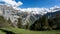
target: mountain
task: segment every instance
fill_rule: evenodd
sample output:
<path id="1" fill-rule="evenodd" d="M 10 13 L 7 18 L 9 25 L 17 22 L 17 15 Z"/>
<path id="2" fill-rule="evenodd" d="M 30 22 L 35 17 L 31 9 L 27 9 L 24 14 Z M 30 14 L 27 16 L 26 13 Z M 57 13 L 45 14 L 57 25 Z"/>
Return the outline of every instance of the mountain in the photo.
<path id="1" fill-rule="evenodd" d="M 30 29 L 33 30 L 31 29 L 36 30 L 44 30 L 49 29 L 50 30 L 55 29 L 53 30 L 60 29 L 60 7 L 58 11 L 58 9 L 53 10 L 53 12 L 49 12 L 43 15 L 31 25 Z"/>
<path id="2" fill-rule="evenodd" d="M 52 12 L 49 12 L 45 14 L 48 18 L 53 18 L 58 14 L 60 13 L 60 8 L 56 8 L 52 9 Z"/>
<path id="3" fill-rule="evenodd" d="M 28 25 L 29 23 L 29 26 L 35 23 L 35 21 L 39 19 L 41 17 L 45 15 L 47 17 L 49 18 L 47 19 L 53 19 L 57 16 L 56 15 L 60 13 L 60 7 L 57 7 L 57 6 L 47 9 L 49 8 L 19 8 L 7 5 L 2 4 L 1 6 L 0 4 L 0 16 L 2 12 L 2 16 L 7 20 L 9 20 L 10 19 L 12 23 L 15 27 L 17 27 L 18 19 L 19 17 L 21 20 L 21 25 L 24 26 Z"/>
<path id="4" fill-rule="evenodd" d="M 2 12 L 2 16 L 3 16 L 5 20 L 9 20 L 10 19 L 12 24 L 16 27 L 16 23 L 14 22 L 19 22 L 17 20 L 19 19 L 16 19 L 20 17 L 17 15 L 18 11 L 19 10 L 15 10 L 12 6 L 9 6 L 4 4 L 0 4 L 0 12 Z"/>

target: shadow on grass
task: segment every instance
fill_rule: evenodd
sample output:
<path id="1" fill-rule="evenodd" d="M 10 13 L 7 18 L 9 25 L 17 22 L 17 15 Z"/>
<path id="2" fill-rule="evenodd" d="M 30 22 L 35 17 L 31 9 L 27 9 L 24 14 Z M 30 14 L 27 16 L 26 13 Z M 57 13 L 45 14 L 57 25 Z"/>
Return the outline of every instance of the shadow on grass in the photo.
<path id="1" fill-rule="evenodd" d="M 14 32 L 2 29 L 0 29 L 1 31 L 6 33 L 7 34 L 16 34 Z"/>

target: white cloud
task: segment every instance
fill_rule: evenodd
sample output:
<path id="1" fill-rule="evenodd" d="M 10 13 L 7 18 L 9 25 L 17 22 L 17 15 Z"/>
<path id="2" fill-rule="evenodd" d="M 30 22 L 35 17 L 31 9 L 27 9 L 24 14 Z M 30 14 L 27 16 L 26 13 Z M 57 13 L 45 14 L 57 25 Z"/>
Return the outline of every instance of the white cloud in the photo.
<path id="1" fill-rule="evenodd" d="M 0 0 L 1 1 L 5 2 L 5 4 L 9 4 L 9 5 L 17 7 L 18 6 L 22 5 L 23 3 L 19 1 L 19 2 L 14 1 L 16 0 Z"/>

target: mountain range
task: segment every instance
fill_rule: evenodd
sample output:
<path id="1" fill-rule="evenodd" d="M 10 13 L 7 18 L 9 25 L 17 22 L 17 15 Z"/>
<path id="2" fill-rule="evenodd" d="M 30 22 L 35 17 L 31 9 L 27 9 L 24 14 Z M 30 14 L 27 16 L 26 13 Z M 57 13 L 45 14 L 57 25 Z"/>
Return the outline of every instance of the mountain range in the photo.
<path id="1" fill-rule="evenodd" d="M 38 18 L 44 15 L 45 15 L 49 18 L 47 19 L 54 18 L 55 18 L 56 14 L 60 13 L 60 7 L 59 6 L 55 6 L 51 8 L 47 9 L 49 8 L 19 8 L 7 5 L 5 5 L 1 4 L 0 7 L 0 16 L 1 14 L 5 17 L 4 18 L 8 20 L 9 18 L 11 20 L 14 25 L 14 23 L 17 24 L 17 23 L 14 22 L 18 22 L 18 18 L 21 18 L 22 20 L 22 25 L 27 25 L 25 24 L 32 22 L 30 23 L 34 23 L 36 20 L 40 19 Z"/>

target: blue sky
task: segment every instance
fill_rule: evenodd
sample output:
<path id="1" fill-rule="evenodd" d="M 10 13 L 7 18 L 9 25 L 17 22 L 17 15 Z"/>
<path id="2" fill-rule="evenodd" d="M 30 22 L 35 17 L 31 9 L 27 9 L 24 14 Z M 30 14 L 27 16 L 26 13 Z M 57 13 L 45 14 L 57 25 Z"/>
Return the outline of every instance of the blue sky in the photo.
<path id="1" fill-rule="evenodd" d="M 12 0 L 18 2 L 19 1 L 23 3 L 21 6 L 18 7 L 22 8 L 39 8 L 43 7 L 48 8 L 55 6 L 60 6 L 60 0 Z M 5 2 L 0 2 L 0 3 L 4 3 Z M 6 0 L 4 0 L 4 1 L 5 1 Z M 13 4 L 13 3 L 12 2 L 12 4 Z"/>
<path id="2" fill-rule="evenodd" d="M 60 0 L 17 0 L 15 1 L 20 1 L 24 4 L 19 7 L 23 8 L 39 8 L 44 7 L 49 8 L 55 6 L 60 6 Z"/>

